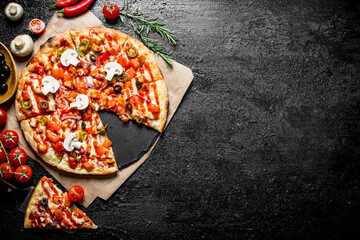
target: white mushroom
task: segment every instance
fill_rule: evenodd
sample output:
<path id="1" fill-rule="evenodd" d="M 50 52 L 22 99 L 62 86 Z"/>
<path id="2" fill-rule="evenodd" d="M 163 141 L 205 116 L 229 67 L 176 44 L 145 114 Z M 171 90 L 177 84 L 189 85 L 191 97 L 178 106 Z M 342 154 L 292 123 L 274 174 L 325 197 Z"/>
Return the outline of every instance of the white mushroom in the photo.
<path id="1" fill-rule="evenodd" d="M 76 58 L 78 57 L 78 53 L 76 51 L 72 49 L 67 49 L 61 56 L 60 61 L 62 65 L 67 67 L 68 66 L 71 64 L 71 65 L 76 66 L 80 61 Z"/>
<path id="2" fill-rule="evenodd" d="M 23 15 L 23 9 L 20 4 L 12 2 L 8 4 L 5 9 L 5 14 L 8 19 L 12 21 L 16 21 L 20 19 Z"/>
<path id="3" fill-rule="evenodd" d="M 71 133 L 69 134 L 67 134 L 63 144 L 65 150 L 70 152 L 74 150 L 74 148 L 76 149 L 80 149 L 82 144 L 76 137 L 75 134 Z"/>
<path id="4" fill-rule="evenodd" d="M 49 92 L 54 93 L 58 90 L 60 86 L 59 83 L 54 77 L 50 76 L 47 76 L 42 79 L 42 83 L 43 87 L 41 88 L 41 92 L 45 95 L 47 95 Z"/>
<path id="5" fill-rule="evenodd" d="M 111 81 L 114 75 L 121 75 L 123 71 L 122 66 L 118 63 L 114 62 L 110 62 L 105 65 L 104 70 L 107 74 L 105 78 L 106 80 Z"/>
<path id="6" fill-rule="evenodd" d="M 15 39 L 11 41 L 10 46 L 11 51 L 17 56 L 22 57 L 24 57 L 28 55 L 33 51 L 34 45 L 32 38 L 28 35 L 20 35 L 15 38 Z"/>
<path id="7" fill-rule="evenodd" d="M 80 94 L 76 97 L 75 102 L 71 103 L 70 106 L 71 108 L 76 107 L 77 107 L 78 110 L 82 110 L 86 109 L 89 104 L 89 100 L 87 95 L 83 94 Z"/>

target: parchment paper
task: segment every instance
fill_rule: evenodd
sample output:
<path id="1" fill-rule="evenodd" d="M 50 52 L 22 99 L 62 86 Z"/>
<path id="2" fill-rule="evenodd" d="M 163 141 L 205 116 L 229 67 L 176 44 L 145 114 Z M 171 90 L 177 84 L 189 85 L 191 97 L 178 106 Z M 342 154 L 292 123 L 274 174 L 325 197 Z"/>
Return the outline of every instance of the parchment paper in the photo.
<path id="1" fill-rule="evenodd" d="M 14 100 L 12 100 L 12 104 L 7 108 L 8 120 L 2 131 L 9 129 L 13 129 L 19 133 L 20 141 L 20 146 L 23 147 L 31 158 L 36 160 L 59 182 L 67 189 L 74 185 L 79 185 L 83 187 L 85 191 L 85 196 L 81 204 L 87 207 L 94 201 L 96 197 L 100 197 L 106 200 L 134 173 L 149 156 L 161 136 L 158 137 L 150 150 L 137 161 L 131 165 L 110 176 L 84 176 L 71 174 L 60 171 L 42 161 L 31 148 L 23 137 L 22 132 L 16 119 L 15 113 Z M 156 55 L 156 59 L 167 84 L 169 101 L 169 111 L 166 126 L 168 125 L 189 86 L 193 78 L 192 70 L 174 61 L 173 69 L 169 68 L 163 60 Z M 48 38 L 70 29 L 103 26 L 100 20 L 89 11 L 79 16 L 71 18 L 66 18 L 56 13 L 48 23 L 44 32 L 35 43 L 35 48 L 33 54 L 37 52 L 39 48 Z M 15 59 L 17 64 L 19 74 L 20 74 L 30 58 L 25 61 L 19 61 L 19 59 Z M 120 124 L 123 122 L 119 119 Z M 122 30 L 118 28 L 116 30 Z"/>

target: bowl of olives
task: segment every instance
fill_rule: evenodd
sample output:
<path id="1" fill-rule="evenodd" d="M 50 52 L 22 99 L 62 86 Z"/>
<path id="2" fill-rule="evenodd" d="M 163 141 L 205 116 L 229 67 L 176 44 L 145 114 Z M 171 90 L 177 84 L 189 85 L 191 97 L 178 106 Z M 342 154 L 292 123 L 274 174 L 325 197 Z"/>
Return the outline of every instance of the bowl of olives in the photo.
<path id="1" fill-rule="evenodd" d="M 5 45 L 0 42 L 0 104 L 1 104 L 7 101 L 12 98 L 12 97 L 15 93 L 18 86 L 18 80 L 19 82 L 18 75 L 16 65 L 14 60 L 10 52 L 6 47 Z"/>

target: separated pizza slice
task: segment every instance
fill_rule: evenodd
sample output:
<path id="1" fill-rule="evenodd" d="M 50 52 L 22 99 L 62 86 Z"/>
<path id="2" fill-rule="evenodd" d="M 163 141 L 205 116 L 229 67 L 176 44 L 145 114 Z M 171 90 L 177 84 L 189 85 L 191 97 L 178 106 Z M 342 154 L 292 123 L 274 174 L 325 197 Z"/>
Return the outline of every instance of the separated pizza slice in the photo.
<path id="1" fill-rule="evenodd" d="M 70 36 L 69 32 L 65 32 L 55 37 L 50 39 L 45 43 L 31 60 L 22 72 L 16 97 L 16 103 L 17 117 L 19 121 L 28 118 L 48 113 L 55 111 L 57 105 L 54 103 L 64 96 L 60 93 L 61 89 L 73 88 L 73 79 L 78 75 L 77 71 L 73 65 L 65 66 L 61 64 L 61 57 L 64 52 L 69 49 L 75 50 L 75 47 Z"/>
<path id="2" fill-rule="evenodd" d="M 61 229 L 95 229 L 99 228 L 86 216 L 86 214 L 72 203 L 70 201 L 67 193 L 64 193 L 54 184 L 52 179 L 43 177 L 39 182 L 34 191 L 30 200 L 25 214 L 24 225 L 25 228 L 38 228 Z"/>

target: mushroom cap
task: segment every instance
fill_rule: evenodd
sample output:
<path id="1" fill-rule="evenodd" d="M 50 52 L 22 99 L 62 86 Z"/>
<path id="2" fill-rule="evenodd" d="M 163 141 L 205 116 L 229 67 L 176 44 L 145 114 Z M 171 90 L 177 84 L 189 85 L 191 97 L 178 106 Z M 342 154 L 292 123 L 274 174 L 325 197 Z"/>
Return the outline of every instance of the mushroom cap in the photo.
<path id="1" fill-rule="evenodd" d="M 34 43 L 32 39 L 29 35 L 20 35 L 16 37 L 11 41 L 10 46 L 11 51 L 17 56 L 22 57 L 24 57 L 28 55 L 32 52 L 34 47 Z"/>
<path id="2" fill-rule="evenodd" d="M 20 4 L 12 2 L 8 4 L 5 9 L 5 14 L 8 19 L 12 21 L 16 21 L 20 19 L 23 15 L 23 9 Z"/>

